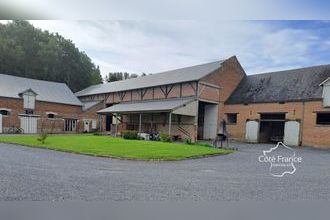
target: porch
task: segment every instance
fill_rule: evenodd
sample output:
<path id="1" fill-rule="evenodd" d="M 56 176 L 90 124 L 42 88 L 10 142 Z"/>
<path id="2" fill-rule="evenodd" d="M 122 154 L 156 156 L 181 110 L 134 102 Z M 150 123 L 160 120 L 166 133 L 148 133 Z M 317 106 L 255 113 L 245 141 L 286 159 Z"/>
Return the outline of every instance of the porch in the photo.
<path id="1" fill-rule="evenodd" d="M 122 103 L 114 105 L 97 112 L 101 116 L 112 117 L 111 128 L 111 134 L 116 135 L 121 134 L 122 131 L 127 130 L 135 130 L 140 133 L 155 134 L 166 133 L 170 136 L 177 139 L 184 139 L 188 138 L 192 140 L 196 140 L 197 134 L 197 117 L 198 102 L 194 98 L 177 99 L 158 100 Z"/>

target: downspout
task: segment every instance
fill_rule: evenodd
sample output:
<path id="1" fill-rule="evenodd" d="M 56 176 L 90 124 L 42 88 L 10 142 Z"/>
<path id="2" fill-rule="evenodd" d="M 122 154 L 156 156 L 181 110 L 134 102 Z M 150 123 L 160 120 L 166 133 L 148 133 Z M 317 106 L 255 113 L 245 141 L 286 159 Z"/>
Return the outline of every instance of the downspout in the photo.
<path id="1" fill-rule="evenodd" d="M 302 145 L 303 131 L 304 120 L 305 116 L 304 118 L 305 114 L 305 101 L 303 101 L 302 104 L 302 117 L 300 125 L 301 129 L 300 134 L 299 140 L 300 138 L 299 145 L 300 146 Z"/>

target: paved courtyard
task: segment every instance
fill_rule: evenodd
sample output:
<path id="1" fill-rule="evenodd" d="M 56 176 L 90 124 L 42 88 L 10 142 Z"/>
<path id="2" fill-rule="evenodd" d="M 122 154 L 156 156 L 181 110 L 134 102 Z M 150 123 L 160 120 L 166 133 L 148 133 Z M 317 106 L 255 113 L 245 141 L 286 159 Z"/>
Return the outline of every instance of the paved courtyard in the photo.
<path id="1" fill-rule="evenodd" d="M 93 157 L 20 146 L 0 143 L 0 200 L 108 200 L 120 201 L 125 200 L 143 201 L 156 200 L 191 200 L 206 201 L 223 200 L 227 201 L 246 200 L 330 200 L 330 151 L 307 148 L 296 149 L 296 156 L 302 157 L 302 163 L 296 165 L 297 171 L 292 175 L 286 175 L 281 178 L 269 175 L 269 163 L 258 163 L 258 158 L 264 150 L 268 150 L 276 145 L 255 145 L 232 143 L 231 147 L 237 147 L 239 151 L 230 155 L 174 162 L 152 162 L 130 161 Z"/>

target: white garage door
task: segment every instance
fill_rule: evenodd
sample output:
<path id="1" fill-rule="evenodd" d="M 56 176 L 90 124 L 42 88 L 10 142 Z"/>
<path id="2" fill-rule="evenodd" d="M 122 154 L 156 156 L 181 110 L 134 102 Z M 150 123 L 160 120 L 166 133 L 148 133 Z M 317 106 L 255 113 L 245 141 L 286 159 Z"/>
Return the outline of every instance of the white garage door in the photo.
<path id="1" fill-rule="evenodd" d="M 206 106 L 205 104 L 204 122 L 203 135 L 203 139 L 213 139 L 216 137 L 217 133 L 218 109 L 218 105 L 214 104 L 207 104 Z"/>
<path id="2" fill-rule="evenodd" d="M 259 126 L 259 122 L 255 121 L 247 121 L 246 124 L 246 141 L 252 143 L 256 143 L 258 142 Z"/>
<path id="3" fill-rule="evenodd" d="M 21 124 L 21 128 L 22 128 L 24 133 L 37 133 L 37 122 L 38 118 L 37 117 L 29 116 L 21 116 L 20 118 Z"/>
<path id="4" fill-rule="evenodd" d="M 284 144 L 294 146 L 298 146 L 299 144 L 299 139 L 300 127 L 300 123 L 296 121 L 288 121 L 285 123 L 284 132 Z"/>
<path id="5" fill-rule="evenodd" d="M 0 133 L 2 133 L 3 132 L 2 127 L 2 114 L 0 114 Z"/>

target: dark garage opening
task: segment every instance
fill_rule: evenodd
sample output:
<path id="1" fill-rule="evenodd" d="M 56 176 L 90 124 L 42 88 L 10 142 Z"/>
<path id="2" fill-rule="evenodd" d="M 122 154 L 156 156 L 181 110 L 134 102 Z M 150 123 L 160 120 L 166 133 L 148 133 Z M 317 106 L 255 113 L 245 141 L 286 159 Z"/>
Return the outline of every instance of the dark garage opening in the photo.
<path id="1" fill-rule="evenodd" d="M 283 141 L 284 133 L 285 117 L 285 113 L 263 113 L 261 114 L 260 115 L 260 126 L 259 141 L 262 143 L 272 143 L 276 142 Z"/>

